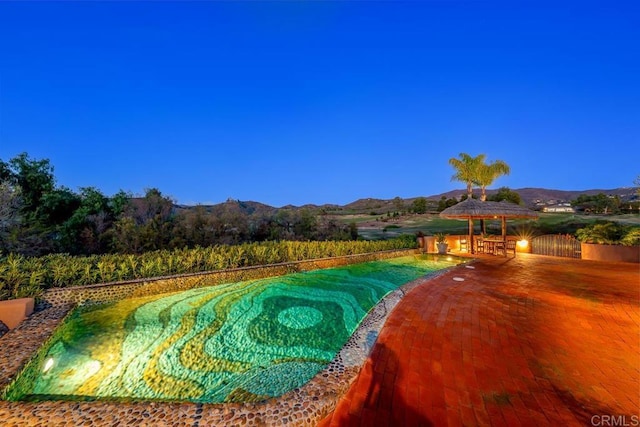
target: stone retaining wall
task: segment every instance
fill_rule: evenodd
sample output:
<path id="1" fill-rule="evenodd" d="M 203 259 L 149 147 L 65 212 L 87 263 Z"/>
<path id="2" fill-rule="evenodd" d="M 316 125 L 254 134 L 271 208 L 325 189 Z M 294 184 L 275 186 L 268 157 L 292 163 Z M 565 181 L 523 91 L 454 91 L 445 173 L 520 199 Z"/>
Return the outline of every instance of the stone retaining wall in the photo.
<path id="1" fill-rule="evenodd" d="M 189 274 L 84 286 L 48 289 L 39 299 L 36 310 L 70 303 L 79 304 L 104 303 L 134 297 L 138 297 L 186 290 L 204 286 L 208 286 L 283 275 L 291 273 L 320 269 L 409 255 L 415 253 L 415 249 L 394 250 L 352 255 L 340 257 L 317 259 L 277 264 Z"/>

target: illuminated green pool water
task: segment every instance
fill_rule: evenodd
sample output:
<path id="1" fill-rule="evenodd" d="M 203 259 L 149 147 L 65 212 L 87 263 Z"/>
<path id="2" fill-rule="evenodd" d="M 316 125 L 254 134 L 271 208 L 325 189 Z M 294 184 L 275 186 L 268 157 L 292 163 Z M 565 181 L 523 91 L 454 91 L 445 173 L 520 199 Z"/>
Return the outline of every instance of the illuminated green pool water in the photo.
<path id="1" fill-rule="evenodd" d="M 28 369 L 36 372 L 35 381 L 23 379 L 34 376 L 23 375 L 14 386 L 11 399 L 86 399 L 107 398 L 152 399 L 206 402 L 252 401 L 278 396 L 304 384 L 329 363 L 346 342 L 370 309 L 391 291 L 412 280 L 454 264 L 415 257 L 403 257 L 259 280 L 192 289 L 188 291 L 119 301 L 105 305 L 78 308 L 59 329 L 48 347 L 44 348 Z"/>

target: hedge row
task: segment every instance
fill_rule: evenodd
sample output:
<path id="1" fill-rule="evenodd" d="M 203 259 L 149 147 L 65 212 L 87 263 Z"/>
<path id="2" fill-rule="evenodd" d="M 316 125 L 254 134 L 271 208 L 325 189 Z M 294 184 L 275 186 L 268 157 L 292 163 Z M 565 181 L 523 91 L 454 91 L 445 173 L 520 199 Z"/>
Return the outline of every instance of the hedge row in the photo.
<path id="1" fill-rule="evenodd" d="M 111 254 L 83 257 L 64 254 L 53 254 L 41 257 L 25 257 L 21 255 L 11 254 L 0 256 L 0 299 L 20 298 L 39 295 L 43 290 L 54 287 L 75 286 L 172 275 L 296 261 L 417 247 L 414 235 L 407 235 L 395 239 L 376 241 L 310 241 L 306 242 L 294 241 L 247 243 L 233 246 L 221 245 L 188 249 L 166 250 L 150 252 L 139 255 Z"/>

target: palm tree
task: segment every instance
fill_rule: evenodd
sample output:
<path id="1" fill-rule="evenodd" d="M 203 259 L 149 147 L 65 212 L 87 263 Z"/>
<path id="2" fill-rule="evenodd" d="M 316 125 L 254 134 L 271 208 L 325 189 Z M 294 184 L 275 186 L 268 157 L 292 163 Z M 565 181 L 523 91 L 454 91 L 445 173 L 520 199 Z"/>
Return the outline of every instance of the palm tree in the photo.
<path id="1" fill-rule="evenodd" d="M 467 184 L 467 193 L 469 198 L 472 198 L 473 184 L 477 181 L 480 170 L 484 164 L 485 154 L 480 154 L 475 157 L 473 157 L 466 153 L 460 153 L 458 158 L 453 158 L 449 159 L 449 163 L 456 171 L 452 178 L 452 180 L 463 182 Z"/>
<path id="2" fill-rule="evenodd" d="M 487 197 L 486 192 L 486 187 L 490 185 L 501 175 L 508 175 L 510 172 L 510 168 L 503 160 L 497 160 L 488 164 L 484 163 L 479 167 L 474 184 L 481 186 L 481 195 L 480 200 L 485 202 Z M 480 219 L 480 226 L 482 234 L 486 234 L 486 224 L 484 219 Z"/>
<path id="3" fill-rule="evenodd" d="M 492 184 L 496 179 L 502 175 L 508 175 L 510 172 L 510 168 L 503 160 L 497 160 L 489 164 L 483 163 L 479 166 L 476 176 L 473 182 L 481 187 L 481 201 L 486 201 L 486 187 Z"/>
<path id="4" fill-rule="evenodd" d="M 478 172 L 484 163 L 485 154 L 479 154 L 478 156 L 474 157 L 466 153 L 460 153 L 458 158 L 453 158 L 449 159 L 449 163 L 456 171 L 452 178 L 452 180 L 464 182 L 467 186 L 467 192 L 468 200 L 472 198 L 473 185 L 477 180 Z M 468 221 L 469 231 L 469 238 L 468 247 L 473 248 L 473 221 L 470 217 Z"/>
<path id="5" fill-rule="evenodd" d="M 466 153 L 460 153 L 459 158 L 453 158 L 449 159 L 449 164 L 455 168 L 456 172 L 451 179 L 467 183 L 467 189 L 468 197 L 471 198 L 474 184 L 481 187 L 481 201 L 486 201 L 486 187 L 492 184 L 500 175 L 508 175 L 510 172 L 510 168 L 504 161 L 498 160 L 488 164 L 485 163 L 486 154 L 480 154 L 474 157 Z M 483 235 L 486 231 L 484 220 L 480 220 L 480 225 Z M 470 220 L 470 231 L 472 226 Z"/>

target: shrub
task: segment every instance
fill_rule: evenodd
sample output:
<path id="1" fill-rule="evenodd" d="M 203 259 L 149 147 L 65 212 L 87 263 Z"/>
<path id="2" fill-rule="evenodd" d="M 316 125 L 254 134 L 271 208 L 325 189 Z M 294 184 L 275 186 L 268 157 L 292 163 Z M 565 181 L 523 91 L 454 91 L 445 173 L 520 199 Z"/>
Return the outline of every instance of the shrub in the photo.
<path id="1" fill-rule="evenodd" d="M 394 224 L 390 225 L 388 225 L 383 228 L 383 232 L 385 232 L 391 229 L 397 229 L 401 228 L 401 226 Z"/>
<path id="2" fill-rule="evenodd" d="M 599 221 L 576 231 L 576 236 L 580 241 L 585 243 L 606 244 L 613 244 L 630 246 L 640 244 L 640 227 L 626 226 L 618 223 L 605 221 Z"/>
<path id="3" fill-rule="evenodd" d="M 640 245 L 640 227 L 631 227 L 631 228 L 626 234 L 620 241 L 621 244 L 627 246 L 633 246 Z"/>
<path id="4" fill-rule="evenodd" d="M 28 257 L 12 254 L 0 256 L 0 299 L 15 298 L 39 295 L 43 290 L 54 287 L 85 285 L 103 282 L 126 280 L 262 265 L 390 250 L 416 248 L 415 235 L 403 235 L 393 239 L 374 241 L 293 241 L 249 243 L 238 245 L 220 245 L 190 249 L 162 250 L 149 252 L 138 255 L 122 254 L 112 254 L 88 256 L 72 256 L 68 254 L 58 254 L 41 257 Z"/>

